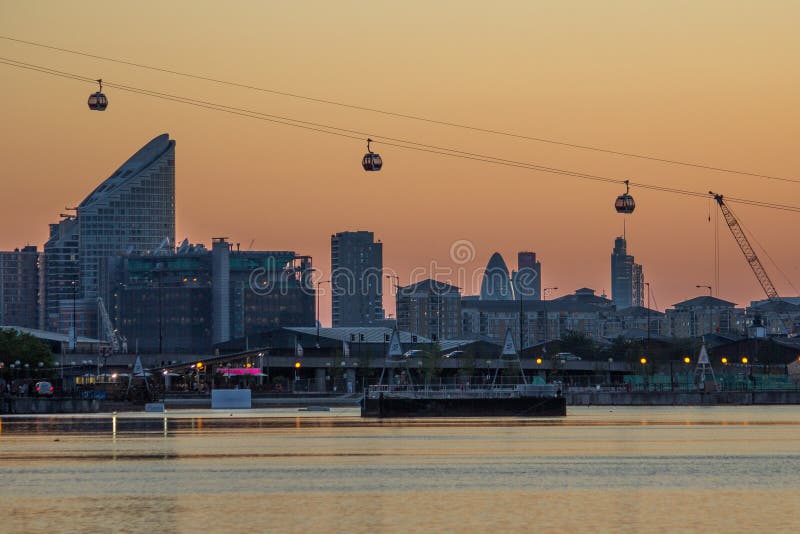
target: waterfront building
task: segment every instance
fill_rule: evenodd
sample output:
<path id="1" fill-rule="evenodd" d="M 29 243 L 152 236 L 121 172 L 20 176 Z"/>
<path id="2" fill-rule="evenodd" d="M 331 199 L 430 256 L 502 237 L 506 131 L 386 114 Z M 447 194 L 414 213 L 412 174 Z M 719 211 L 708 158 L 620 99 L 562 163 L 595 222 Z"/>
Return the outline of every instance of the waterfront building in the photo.
<path id="1" fill-rule="evenodd" d="M 385 319 L 382 300 L 383 267 L 382 242 L 375 242 L 373 232 L 364 231 L 340 232 L 331 236 L 331 275 L 332 297 L 332 323 L 334 327 L 363 326 L 375 326 Z"/>
<path id="2" fill-rule="evenodd" d="M 510 329 L 515 340 L 520 346 L 525 347 L 547 340 L 557 339 L 569 332 L 574 332 L 598 339 L 605 336 L 606 322 L 615 318 L 616 309 L 612 302 L 606 298 L 596 295 L 594 290 L 587 288 L 580 288 L 575 293 L 551 300 L 523 301 L 487 301 L 472 297 L 463 297 L 462 304 L 463 336 L 467 338 L 483 337 L 499 342 L 503 341 L 506 331 Z"/>
<path id="3" fill-rule="evenodd" d="M 680 338 L 695 337 L 711 334 L 732 334 L 739 335 L 745 333 L 745 317 L 744 310 L 735 308 L 735 303 L 709 296 L 700 296 L 673 305 L 673 308 L 666 310 L 666 317 L 671 336 Z"/>
<path id="4" fill-rule="evenodd" d="M 79 298 L 79 227 L 75 216 L 64 215 L 59 223 L 51 224 L 49 238 L 44 247 L 44 299 L 45 329 L 55 332 L 68 333 L 72 324 L 71 315 L 66 322 L 62 322 L 62 309 L 71 308 L 74 301 Z"/>
<path id="5" fill-rule="evenodd" d="M 396 297 L 397 325 L 399 330 L 411 332 L 438 341 L 449 339 L 460 339 L 462 335 L 461 296 L 461 291 L 458 287 L 428 279 L 418 283 L 399 288 Z"/>
<path id="6" fill-rule="evenodd" d="M 138 151 L 97 187 L 78 205 L 74 216 L 63 216 L 61 223 L 51 225 L 50 238 L 45 246 L 46 292 L 45 302 L 49 328 L 63 332 L 67 328 L 62 319 L 66 314 L 63 307 L 87 309 L 90 317 L 78 322 L 84 325 L 79 333 L 83 335 L 96 335 L 99 330 L 96 319 L 99 314 L 98 291 L 100 263 L 108 257 L 120 254 L 143 253 L 174 247 L 175 233 L 175 140 L 170 140 L 167 133 L 153 139 Z M 76 298 L 84 301 L 78 307 L 75 302 Z"/>
<path id="7" fill-rule="evenodd" d="M 226 342 L 233 338 L 247 339 L 271 328 L 313 326 L 315 322 L 315 295 L 311 277 L 313 269 L 311 257 L 298 255 L 292 251 L 241 251 L 233 248 L 225 238 L 214 238 L 211 251 L 201 245 L 182 244 L 177 250 L 155 254 L 133 254 L 108 258 L 101 293 L 111 306 L 109 311 L 113 325 L 128 342 L 129 349 L 139 352 L 209 353 L 213 344 Z"/>
<path id="8" fill-rule="evenodd" d="M 39 319 L 40 313 L 39 299 L 40 291 L 40 267 L 41 255 L 38 251 L 36 246 L 26 246 L 20 250 L 18 248 L 13 251 L 0 251 L 0 325 L 9 326 L 17 326 L 37 329 L 40 325 Z"/>

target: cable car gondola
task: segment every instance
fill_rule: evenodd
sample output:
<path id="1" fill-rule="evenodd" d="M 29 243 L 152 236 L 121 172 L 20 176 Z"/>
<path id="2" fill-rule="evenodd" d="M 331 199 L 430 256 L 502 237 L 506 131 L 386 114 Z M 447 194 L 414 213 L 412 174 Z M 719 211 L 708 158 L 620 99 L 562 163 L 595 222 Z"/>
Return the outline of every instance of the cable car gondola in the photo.
<path id="1" fill-rule="evenodd" d="M 98 79 L 99 87 L 98 91 L 90 95 L 88 99 L 88 105 L 90 110 L 99 111 L 103 111 L 107 108 L 108 104 L 108 100 L 106 96 L 102 93 L 102 79 Z"/>
<path id="2" fill-rule="evenodd" d="M 382 160 L 379 154 L 372 152 L 370 148 L 371 139 L 368 139 L 367 142 L 368 153 L 364 155 L 362 163 L 363 169 L 366 171 L 380 171 L 382 167 Z"/>
<path id="3" fill-rule="evenodd" d="M 618 213 L 625 214 L 630 214 L 634 212 L 635 206 L 635 202 L 633 197 L 629 193 L 629 181 L 625 180 L 626 189 L 626 193 L 622 195 L 618 196 L 615 202 L 615 208 Z"/>

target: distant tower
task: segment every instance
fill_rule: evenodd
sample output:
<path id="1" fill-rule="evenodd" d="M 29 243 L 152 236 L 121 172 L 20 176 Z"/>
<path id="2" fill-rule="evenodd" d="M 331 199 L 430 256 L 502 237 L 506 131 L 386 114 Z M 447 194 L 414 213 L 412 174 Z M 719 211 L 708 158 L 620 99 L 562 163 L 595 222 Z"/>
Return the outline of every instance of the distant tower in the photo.
<path id="1" fill-rule="evenodd" d="M 518 270 L 512 273 L 512 283 L 516 300 L 541 300 L 541 263 L 537 261 L 535 252 L 518 252 Z"/>
<path id="2" fill-rule="evenodd" d="M 644 284 L 642 266 L 636 263 L 633 256 L 627 254 L 627 245 L 625 237 L 616 237 L 611 257 L 611 282 L 612 300 L 619 310 L 633 306 L 643 306 Z"/>
<path id="3" fill-rule="evenodd" d="M 331 261 L 332 309 L 332 323 L 334 327 L 353 326 L 373 326 L 384 317 L 382 302 L 383 265 L 382 260 L 382 243 L 375 242 L 373 232 L 364 231 L 341 232 L 331 236 Z"/>
<path id="4" fill-rule="evenodd" d="M 514 300 L 509 271 L 500 253 L 495 252 L 490 259 L 485 270 L 481 286 L 480 300 Z"/>

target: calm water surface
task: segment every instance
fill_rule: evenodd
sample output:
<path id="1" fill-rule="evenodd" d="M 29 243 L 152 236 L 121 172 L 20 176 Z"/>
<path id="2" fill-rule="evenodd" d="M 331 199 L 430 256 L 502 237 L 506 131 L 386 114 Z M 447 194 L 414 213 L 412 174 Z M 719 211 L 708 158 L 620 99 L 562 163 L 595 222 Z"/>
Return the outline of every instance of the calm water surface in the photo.
<path id="1" fill-rule="evenodd" d="M 164 414 L 131 414 L 86 416 L 4 417 L 0 420 L 0 532 L 135 532 L 280 531 L 331 532 L 536 530 L 541 531 L 798 531 L 800 527 L 800 407 L 604 408 L 571 408 L 568 417 L 555 419 L 363 420 L 350 408 L 318 413 L 279 410 L 172 412 Z"/>

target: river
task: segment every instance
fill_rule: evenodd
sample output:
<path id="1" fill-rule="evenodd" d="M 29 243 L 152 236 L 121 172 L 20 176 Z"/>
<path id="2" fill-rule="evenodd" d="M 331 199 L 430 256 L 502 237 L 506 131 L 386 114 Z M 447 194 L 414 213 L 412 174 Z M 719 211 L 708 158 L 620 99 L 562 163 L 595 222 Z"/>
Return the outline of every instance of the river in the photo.
<path id="1" fill-rule="evenodd" d="M 540 531 L 797 531 L 800 498 L 800 406 L 750 407 L 571 407 L 566 418 L 530 419 L 362 420 L 355 409 L 334 409 L 329 413 L 274 409 L 232 412 L 186 411 L 155 414 L 13 416 L 0 419 L 0 532 L 211 532 L 334 532 L 535 530 Z"/>

